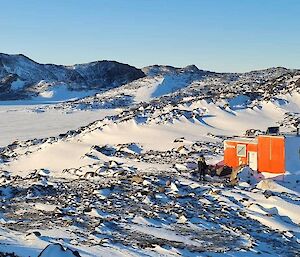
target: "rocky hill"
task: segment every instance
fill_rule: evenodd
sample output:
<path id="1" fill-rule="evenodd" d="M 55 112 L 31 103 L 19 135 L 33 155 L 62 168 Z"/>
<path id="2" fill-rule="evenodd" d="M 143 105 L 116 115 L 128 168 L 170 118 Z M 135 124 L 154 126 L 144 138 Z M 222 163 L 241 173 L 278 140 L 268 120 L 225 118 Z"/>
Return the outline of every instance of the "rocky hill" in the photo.
<path id="1" fill-rule="evenodd" d="M 250 97 L 251 101 L 262 99 L 271 99 L 280 93 L 284 93 L 298 88 L 300 71 L 280 67 L 242 73 L 219 73 L 198 69 L 194 64 L 183 68 L 178 68 L 170 66 L 154 65 L 140 69 L 113 61 L 99 61 L 83 64 L 78 64 L 71 66 L 38 63 L 23 55 L 16 55 L 0 54 L 0 100 L 36 99 L 61 101 L 84 98 L 76 102 L 104 107 L 98 102 L 103 102 L 102 99 L 108 97 L 114 103 L 117 97 L 117 105 L 129 105 L 135 102 L 146 102 L 159 97 L 174 93 L 178 97 L 195 96 L 213 99 L 217 100 L 242 95 Z"/>
<path id="2" fill-rule="evenodd" d="M 23 55 L 16 55 L 0 54 L 0 100 L 14 100 L 28 98 L 39 95 L 46 91 L 61 87 L 65 87 L 65 91 L 72 91 L 95 90 L 100 91 L 104 89 L 116 87 L 130 82 L 137 79 L 145 76 L 142 70 L 136 68 L 131 66 L 113 61 L 99 61 L 83 64 L 77 64 L 72 66 L 68 66 L 49 64 L 41 64 L 34 61 Z"/>
<path id="3" fill-rule="evenodd" d="M 299 256 L 300 189 L 299 172 L 291 170 L 282 177 L 271 179 L 268 174 L 259 174 L 247 167 L 240 170 L 234 183 L 229 183 L 228 175 L 211 172 L 206 181 L 200 181 L 196 171 L 198 155 L 204 154 L 208 164 L 214 165 L 223 159 L 223 140 L 229 137 L 242 135 L 249 128 L 262 132 L 269 126 L 275 125 L 285 132 L 293 132 L 300 123 L 300 74 L 298 70 L 291 70 L 279 67 L 245 73 L 217 73 L 200 70 L 195 65 L 182 68 L 155 65 L 143 68 L 143 76 L 128 83 L 79 99 L 48 105 L 0 105 L 1 124 L 0 129 L 0 142 L 9 142 L 0 147 L 0 218 L 1 229 L 0 255 L 7 256 L 46 256 L 51 251 L 56 256 L 226 256 Z M 67 85 L 77 90 L 88 87 L 83 81 L 88 81 L 91 89 L 101 78 L 96 74 L 108 74 L 101 71 L 103 62 L 68 67 L 38 64 L 22 56 L 18 56 L 19 64 L 2 64 L 1 77 L 9 77 L 8 72 L 22 81 L 31 81 L 35 78 L 42 79 L 36 84 L 25 87 L 47 96 L 56 87 L 64 87 L 56 81 L 73 81 Z M 10 91 L 20 92 L 14 82 Z M 45 80 L 52 85 L 42 89 Z M 73 90 L 77 98 L 80 92 Z M 70 76 L 70 69 L 75 77 Z"/>

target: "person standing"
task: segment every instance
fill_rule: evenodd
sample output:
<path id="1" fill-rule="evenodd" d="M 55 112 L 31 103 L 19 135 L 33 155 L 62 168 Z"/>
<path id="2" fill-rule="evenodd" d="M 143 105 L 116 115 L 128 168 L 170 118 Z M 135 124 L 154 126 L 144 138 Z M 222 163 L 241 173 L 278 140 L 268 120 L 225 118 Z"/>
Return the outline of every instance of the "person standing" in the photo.
<path id="1" fill-rule="evenodd" d="M 203 181 L 205 180 L 205 175 L 207 167 L 207 165 L 204 157 L 202 153 L 198 159 L 198 172 L 200 176 L 200 180 L 204 180 Z"/>

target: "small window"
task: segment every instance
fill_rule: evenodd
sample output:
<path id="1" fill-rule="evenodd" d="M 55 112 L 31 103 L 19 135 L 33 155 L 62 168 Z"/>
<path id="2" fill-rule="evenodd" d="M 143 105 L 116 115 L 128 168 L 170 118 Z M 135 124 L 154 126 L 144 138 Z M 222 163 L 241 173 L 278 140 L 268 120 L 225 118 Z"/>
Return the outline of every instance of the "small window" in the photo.
<path id="1" fill-rule="evenodd" d="M 246 145 L 240 144 L 238 144 L 237 147 L 237 156 L 242 157 L 246 157 Z"/>

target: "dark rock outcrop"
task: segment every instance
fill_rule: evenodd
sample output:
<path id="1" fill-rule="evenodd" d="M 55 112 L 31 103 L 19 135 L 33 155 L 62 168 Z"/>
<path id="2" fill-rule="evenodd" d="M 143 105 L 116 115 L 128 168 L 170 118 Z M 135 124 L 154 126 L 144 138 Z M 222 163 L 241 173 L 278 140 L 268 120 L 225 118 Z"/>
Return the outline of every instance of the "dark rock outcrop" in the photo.
<path id="1" fill-rule="evenodd" d="M 49 64 L 40 64 L 23 55 L 15 55 L 1 54 L 0 52 L 0 100 L 8 100 L 13 99 L 28 98 L 46 90 L 50 87 L 57 86 L 66 85 L 69 90 L 89 90 L 93 89 L 98 90 L 103 90 L 109 88 L 114 88 L 145 76 L 143 71 L 130 65 L 119 63 L 115 61 L 99 61 L 83 64 L 77 64 L 72 66 L 68 66 Z"/>

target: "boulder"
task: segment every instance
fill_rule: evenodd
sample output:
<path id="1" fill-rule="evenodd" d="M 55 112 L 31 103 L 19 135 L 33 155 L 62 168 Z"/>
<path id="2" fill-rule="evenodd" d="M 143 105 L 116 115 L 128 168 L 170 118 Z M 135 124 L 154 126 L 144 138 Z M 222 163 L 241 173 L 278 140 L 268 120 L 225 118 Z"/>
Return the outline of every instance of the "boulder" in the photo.
<path id="1" fill-rule="evenodd" d="M 57 243 L 55 243 L 47 246 L 38 256 L 39 257 L 77 257 L 81 257 L 81 255 L 77 252 L 79 251 L 74 251 L 67 247 L 65 249 L 61 244 Z"/>
<path id="2" fill-rule="evenodd" d="M 233 185 L 237 184 L 238 180 L 238 176 L 237 176 L 239 172 L 240 172 L 243 167 L 244 166 L 239 166 L 237 167 L 232 169 L 232 171 L 230 175 L 230 183 Z"/>
<path id="3" fill-rule="evenodd" d="M 143 183 L 144 179 L 140 176 L 138 175 L 136 175 L 131 178 L 131 182 L 134 183 L 140 184 Z"/>

